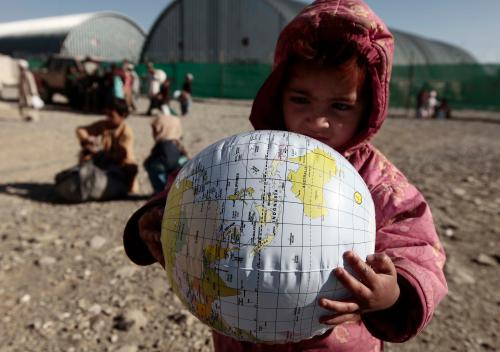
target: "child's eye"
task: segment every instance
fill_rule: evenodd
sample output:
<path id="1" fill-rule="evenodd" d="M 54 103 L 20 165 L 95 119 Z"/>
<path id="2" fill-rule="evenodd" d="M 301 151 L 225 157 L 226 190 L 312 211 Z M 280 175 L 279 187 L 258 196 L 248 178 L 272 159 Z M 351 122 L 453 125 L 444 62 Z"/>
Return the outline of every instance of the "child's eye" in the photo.
<path id="1" fill-rule="evenodd" d="M 332 107 L 337 110 L 343 111 L 350 110 L 351 108 L 351 106 L 343 103 L 335 103 L 331 105 L 333 106 Z"/>
<path id="2" fill-rule="evenodd" d="M 292 103 L 303 105 L 301 104 L 306 104 L 310 101 L 305 97 L 299 96 L 293 96 L 289 98 Z"/>

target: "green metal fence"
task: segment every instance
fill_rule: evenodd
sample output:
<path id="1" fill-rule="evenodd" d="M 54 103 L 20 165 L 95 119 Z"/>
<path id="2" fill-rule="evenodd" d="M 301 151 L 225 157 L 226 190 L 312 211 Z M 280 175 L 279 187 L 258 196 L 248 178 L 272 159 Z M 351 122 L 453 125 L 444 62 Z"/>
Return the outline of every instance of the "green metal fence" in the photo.
<path id="1" fill-rule="evenodd" d="M 31 70 L 35 70 L 39 69 L 43 67 L 46 61 L 47 60 L 39 59 L 29 59 L 28 62 L 29 62 L 29 66 Z"/>
<path id="2" fill-rule="evenodd" d="M 440 99 L 446 98 L 453 109 L 470 109 L 500 111 L 500 65 L 425 65 L 420 66 L 394 66 L 391 84 L 391 98 L 390 102 L 392 107 L 413 108 L 416 104 L 416 97 L 419 91 L 423 88 L 436 90 Z M 262 84 L 271 71 L 270 65 L 260 64 L 209 64 L 180 63 L 176 64 L 154 65 L 166 71 L 173 83 L 173 89 L 179 89 L 187 72 L 193 73 L 195 77 L 193 85 L 194 95 L 198 97 L 218 97 L 240 99 L 253 99 Z M 138 65 L 138 74 L 147 75 L 145 65 Z"/>
<path id="3" fill-rule="evenodd" d="M 467 109 L 500 111 L 500 65 L 491 65 L 464 64 L 460 65 L 394 66 L 391 84 L 391 106 L 413 108 L 416 104 L 416 97 L 422 88 L 436 90 L 440 99 L 446 98 L 453 109 Z"/>
<path id="4" fill-rule="evenodd" d="M 253 99 L 262 84 L 271 71 L 271 66 L 266 64 L 212 64 L 179 63 L 175 64 L 155 64 L 155 68 L 161 69 L 165 71 L 172 83 L 172 90 L 181 89 L 186 73 L 192 73 L 195 78 L 193 85 L 193 94 L 197 97 L 205 97 L 243 99 Z M 138 76 L 147 77 L 147 69 L 145 65 L 137 65 Z"/>

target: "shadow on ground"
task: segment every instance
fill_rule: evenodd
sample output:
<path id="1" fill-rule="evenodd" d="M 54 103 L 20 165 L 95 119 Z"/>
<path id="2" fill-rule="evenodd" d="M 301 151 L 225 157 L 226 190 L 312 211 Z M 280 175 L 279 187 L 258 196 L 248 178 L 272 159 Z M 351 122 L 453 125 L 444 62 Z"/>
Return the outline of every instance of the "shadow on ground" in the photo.
<path id="1" fill-rule="evenodd" d="M 48 183 L 10 183 L 8 184 L 0 184 L 0 194 L 14 196 L 42 203 L 57 204 L 82 204 L 80 203 L 71 203 L 62 199 L 55 193 L 54 184 Z M 150 195 L 137 195 L 133 194 L 121 199 L 111 200 L 105 202 L 122 201 L 145 201 L 150 199 Z"/>
<path id="2" fill-rule="evenodd" d="M 0 184 L 0 194 L 3 194 L 15 196 L 39 202 L 57 204 L 62 203 L 58 198 L 54 191 L 54 187 L 53 184 L 47 183 L 11 183 L 7 184 Z"/>

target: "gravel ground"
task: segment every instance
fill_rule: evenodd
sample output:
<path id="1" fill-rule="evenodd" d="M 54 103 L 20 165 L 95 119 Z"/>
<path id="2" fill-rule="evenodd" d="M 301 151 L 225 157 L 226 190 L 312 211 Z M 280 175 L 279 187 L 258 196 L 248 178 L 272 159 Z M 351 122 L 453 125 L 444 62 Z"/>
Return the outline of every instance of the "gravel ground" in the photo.
<path id="1" fill-rule="evenodd" d="M 151 191 L 144 170 L 139 175 L 141 195 L 127 200 L 70 205 L 58 204 L 52 193 L 53 175 L 75 163 L 78 149 L 74 127 L 97 120 L 100 116 L 79 114 L 58 106 L 43 111 L 39 123 L 21 122 L 12 104 L 0 102 L 0 352 L 57 351 L 212 351 L 210 331 L 187 312 L 169 290 L 163 271 L 158 265 L 142 268 L 134 266 L 124 255 L 121 239 L 124 224 L 133 211 L 144 203 Z M 500 348 L 500 277 L 498 273 L 500 256 L 499 243 L 500 219 L 500 122 L 466 116 L 460 120 L 442 121 L 422 121 L 400 118 L 390 118 L 374 142 L 419 188 L 430 202 L 438 230 L 448 255 L 446 272 L 451 292 L 439 307 L 431 324 L 418 338 L 401 345 L 387 345 L 388 351 L 495 351 Z M 193 155 L 209 144 L 229 135 L 251 129 L 247 119 L 250 108 L 249 102 L 205 101 L 195 103 L 192 114 L 184 120 L 186 146 Z M 128 120 L 136 136 L 136 153 L 141 163 L 152 146 L 148 117 L 133 116 Z"/>

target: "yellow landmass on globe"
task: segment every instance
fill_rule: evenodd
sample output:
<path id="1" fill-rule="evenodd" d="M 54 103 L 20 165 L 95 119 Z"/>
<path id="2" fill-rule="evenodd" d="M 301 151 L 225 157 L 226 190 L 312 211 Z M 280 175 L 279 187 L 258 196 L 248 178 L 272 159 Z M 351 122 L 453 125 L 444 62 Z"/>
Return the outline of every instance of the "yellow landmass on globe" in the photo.
<path id="1" fill-rule="evenodd" d="M 222 297 L 237 296 L 239 293 L 238 289 L 232 288 L 226 285 L 224 281 L 220 277 L 216 270 L 212 268 L 207 268 L 204 272 L 200 284 L 201 288 L 200 292 L 202 296 L 200 299 L 195 302 L 195 307 L 197 315 L 202 321 L 207 322 L 212 314 L 212 306 L 214 301 L 218 300 Z"/>
<path id="2" fill-rule="evenodd" d="M 194 277 L 189 277 L 187 285 L 197 294 L 191 298 L 191 302 L 185 302 L 183 298 L 185 304 L 192 307 L 196 311 L 197 315 L 202 321 L 216 323 L 222 326 L 227 325 L 220 316 L 214 317 L 212 309 L 213 303 L 221 297 L 234 296 L 238 296 L 238 289 L 229 287 L 220 276 L 218 269 L 213 265 L 226 257 L 228 253 L 234 249 L 222 247 L 220 239 L 213 245 L 209 245 L 203 248 L 203 260 L 200 278 Z M 162 224 L 162 235 L 161 239 L 163 250 L 165 257 L 166 269 L 172 288 L 179 298 L 185 297 L 180 292 L 180 281 L 174 277 L 174 269 L 180 262 L 176 262 L 176 254 L 182 250 L 183 245 L 188 244 L 184 241 L 180 241 L 179 227 L 186 228 L 182 231 L 189 231 L 189 224 L 181 224 L 184 220 L 182 215 L 183 203 L 186 196 L 194 197 L 193 188 L 193 184 L 189 179 L 184 179 L 174 184 L 168 195 L 164 218 Z M 246 194 L 253 194 L 254 189 L 246 189 Z M 217 207 L 214 206 L 210 208 L 215 212 Z M 188 196 L 185 192 L 191 192 Z M 242 192 L 241 196 L 245 196 Z"/>
<path id="3" fill-rule="evenodd" d="M 165 261 L 167 274 L 172 285 L 172 289 L 177 293 L 179 288 L 176 280 L 173 279 L 173 272 L 175 257 L 175 252 L 174 248 L 176 245 L 178 226 L 181 220 L 182 200 L 186 191 L 193 190 L 193 184 L 189 179 L 184 179 L 179 182 L 177 182 L 173 185 L 168 194 L 164 218 L 162 222 L 162 231 L 161 240 Z"/>
<path id="4" fill-rule="evenodd" d="M 255 207 L 259 216 L 259 223 L 261 224 L 265 224 L 271 221 L 273 213 L 272 210 L 260 205 L 255 206 Z"/>
<path id="5" fill-rule="evenodd" d="M 354 193 L 354 198 L 355 202 L 359 205 L 362 204 L 363 200 L 361 193 L 357 192 Z"/>
<path id="6" fill-rule="evenodd" d="M 335 159 L 319 147 L 302 156 L 295 158 L 289 160 L 300 165 L 298 171 L 289 171 L 288 180 L 292 182 L 292 191 L 301 201 L 304 205 L 304 214 L 312 219 L 327 215 L 328 211 L 326 207 L 323 190 L 325 185 L 337 172 L 337 167 Z"/>
<path id="7" fill-rule="evenodd" d="M 237 248 L 221 248 L 223 247 L 217 245 L 215 246 L 210 245 L 205 248 L 204 249 L 204 260 L 206 260 L 208 264 L 210 264 L 216 262 L 225 258 L 229 252 L 234 251 L 232 250 L 237 250 Z"/>
<path id="8" fill-rule="evenodd" d="M 271 164 L 271 166 L 267 174 L 268 178 L 269 177 L 275 176 L 278 170 L 278 168 L 283 162 L 283 160 L 275 159 L 274 159 Z"/>
<path id="9" fill-rule="evenodd" d="M 223 248 L 219 245 L 208 245 L 204 250 L 204 254 L 203 258 L 204 262 L 204 268 L 200 284 L 201 288 L 200 292 L 202 296 L 200 301 L 196 302 L 195 307 L 198 316 L 204 321 L 208 320 L 212 313 L 212 305 L 215 300 L 221 297 L 236 296 L 238 295 L 238 289 L 227 286 L 224 281 L 219 275 L 215 268 L 210 267 L 210 265 L 224 259 L 230 251 L 235 250 L 234 248 Z"/>
<path id="10" fill-rule="evenodd" d="M 245 198 L 245 196 L 249 196 L 249 197 L 253 196 L 254 193 L 254 189 L 250 187 L 250 188 L 241 190 L 235 194 L 231 195 L 228 196 L 228 199 L 233 201 L 240 200 Z"/>
<path id="11" fill-rule="evenodd" d="M 257 244 L 252 251 L 252 254 L 255 255 L 270 244 L 271 244 L 275 237 L 274 235 L 269 235 L 263 239 Z"/>

